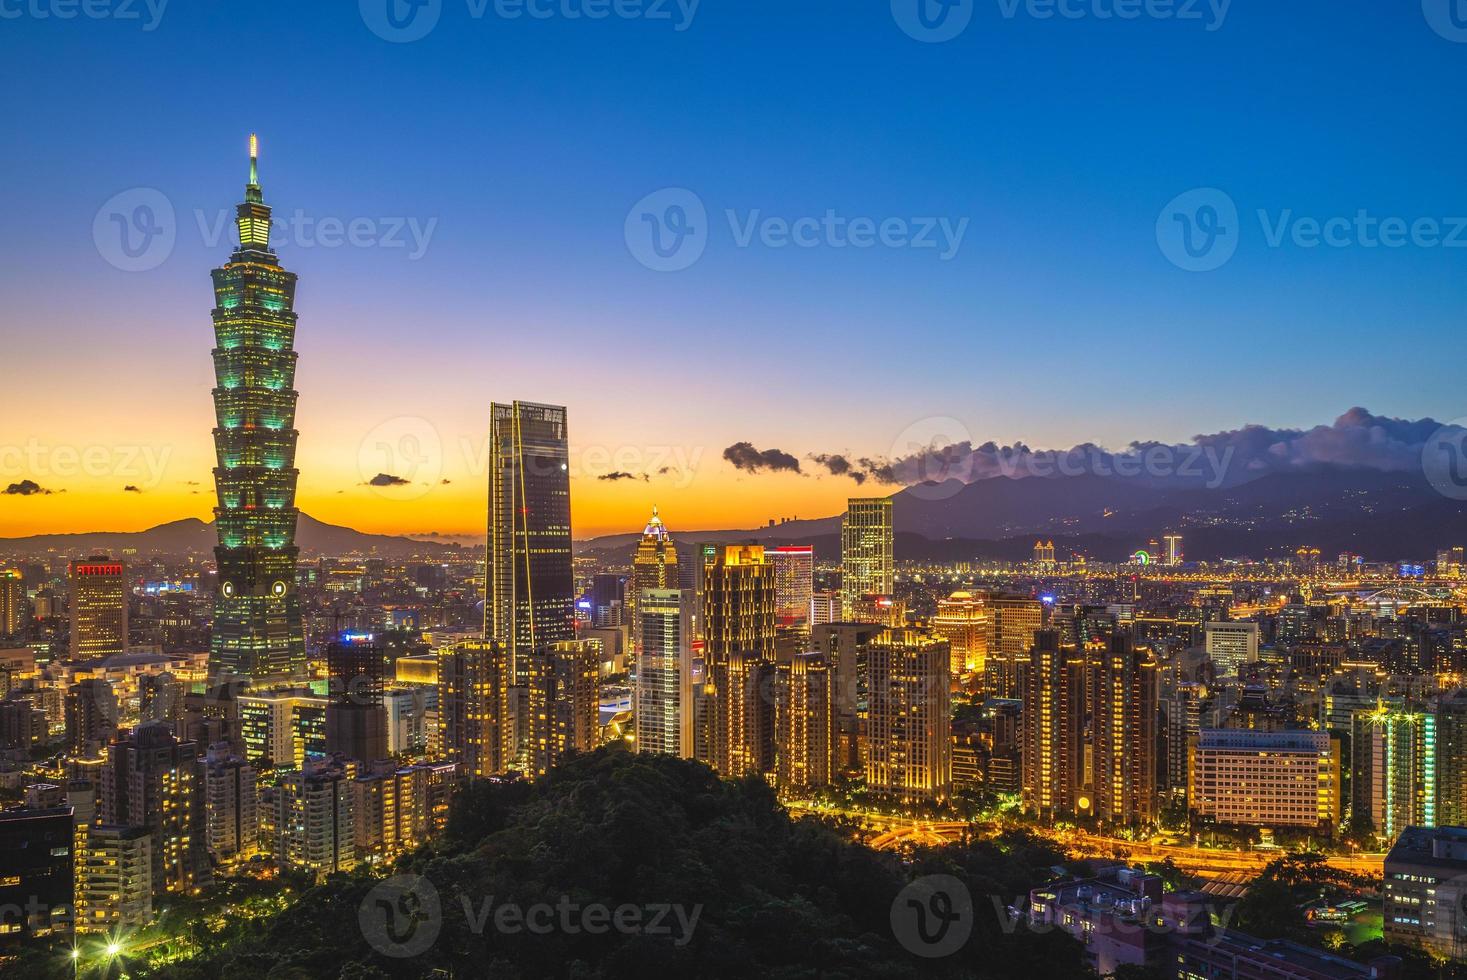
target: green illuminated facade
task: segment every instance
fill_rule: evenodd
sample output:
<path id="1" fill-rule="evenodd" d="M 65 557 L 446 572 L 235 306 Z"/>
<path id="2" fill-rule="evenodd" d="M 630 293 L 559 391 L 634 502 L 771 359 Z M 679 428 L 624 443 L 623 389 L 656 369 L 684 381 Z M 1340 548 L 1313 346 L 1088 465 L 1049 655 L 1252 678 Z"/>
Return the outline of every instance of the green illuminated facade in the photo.
<path id="1" fill-rule="evenodd" d="M 244 679 L 257 685 L 299 675 L 305 668 L 305 647 L 295 577 L 298 549 L 294 543 L 298 513 L 295 500 L 298 471 L 294 465 L 298 433 L 294 427 L 297 393 L 293 387 L 297 355 L 294 351 L 296 275 L 283 269 L 270 247 L 270 213 L 258 182 L 256 144 L 251 136 L 250 180 L 236 214 L 240 244 L 223 267 L 213 270 L 216 388 L 212 391 L 216 410 L 216 525 L 219 541 L 215 550 L 218 575 L 211 653 L 211 675 L 215 680 Z"/>

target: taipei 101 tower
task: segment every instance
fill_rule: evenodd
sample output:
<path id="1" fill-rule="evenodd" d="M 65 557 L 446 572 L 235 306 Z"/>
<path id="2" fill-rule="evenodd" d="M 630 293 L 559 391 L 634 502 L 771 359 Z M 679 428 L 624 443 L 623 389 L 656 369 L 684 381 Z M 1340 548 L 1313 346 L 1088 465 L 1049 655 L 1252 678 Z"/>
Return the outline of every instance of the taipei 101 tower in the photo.
<path id="1" fill-rule="evenodd" d="M 297 481 L 294 377 L 297 355 L 293 349 L 296 316 L 293 310 L 296 276 L 282 268 L 270 246 L 271 209 L 265 204 L 258 178 L 258 141 L 250 136 L 250 173 L 244 201 L 237 206 L 239 245 L 224 266 L 213 270 L 216 386 L 212 392 L 216 411 L 215 523 L 219 541 L 215 551 L 218 576 L 210 662 L 211 682 L 242 681 L 256 687 L 302 675 L 305 668 L 305 648 L 296 578 Z"/>

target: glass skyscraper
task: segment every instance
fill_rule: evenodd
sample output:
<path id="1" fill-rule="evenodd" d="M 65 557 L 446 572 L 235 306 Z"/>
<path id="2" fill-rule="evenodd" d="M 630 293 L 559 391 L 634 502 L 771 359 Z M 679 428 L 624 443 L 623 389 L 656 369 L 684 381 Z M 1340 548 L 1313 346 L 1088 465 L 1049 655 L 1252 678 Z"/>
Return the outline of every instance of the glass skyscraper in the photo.
<path id="1" fill-rule="evenodd" d="M 213 271 L 216 387 L 213 392 L 216 411 L 216 560 L 218 575 L 211 653 L 211 677 L 217 681 L 235 679 L 261 683 L 298 675 L 305 669 L 305 649 L 295 577 L 298 549 L 294 541 L 297 522 L 295 453 L 298 434 L 294 427 L 297 393 L 293 388 L 297 354 L 292 350 L 297 315 L 292 311 L 297 277 L 282 268 L 270 246 L 271 209 L 264 204 L 257 173 L 257 142 L 251 135 L 249 180 L 244 201 L 236 207 L 239 245 L 225 265 Z"/>
<path id="2" fill-rule="evenodd" d="M 485 635 L 506 646 L 515 683 L 527 682 L 530 656 L 551 644 L 574 639 L 574 581 L 572 564 L 567 424 L 565 407 L 519 402 L 491 406 L 490 521 L 486 575 Z"/>

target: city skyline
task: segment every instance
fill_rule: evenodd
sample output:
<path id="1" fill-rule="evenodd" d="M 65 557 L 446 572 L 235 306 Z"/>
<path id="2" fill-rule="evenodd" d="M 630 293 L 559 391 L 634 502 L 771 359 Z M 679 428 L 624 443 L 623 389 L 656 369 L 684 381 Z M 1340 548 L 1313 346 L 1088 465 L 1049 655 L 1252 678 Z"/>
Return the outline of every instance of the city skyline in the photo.
<path id="1" fill-rule="evenodd" d="M 59 81 L 18 107 L 11 214 L 35 234 L 0 243 L 15 322 L 41 325 L 47 342 L 20 346 L 5 374 L 8 422 L 0 486 L 29 481 L 54 493 L 0 498 L 3 534 L 130 529 L 207 513 L 208 437 L 191 424 L 207 402 L 210 365 L 196 351 L 203 270 L 223 260 L 240 141 L 260 131 L 286 262 L 309 278 L 300 302 L 314 329 L 302 342 L 301 507 L 317 518 L 374 532 L 475 535 L 490 392 L 566 405 L 577 417 L 576 536 L 637 529 L 649 504 L 661 503 L 683 527 L 762 525 L 770 516 L 833 516 L 855 488 L 810 456 L 891 457 L 955 420 L 972 440 L 1047 446 L 1183 439 L 1251 424 L 1308 429 L 1358 405 L 1410 419 L 1463 417 L 1448 358 L 1363 359 L 1354 352 L 1385 337 L 1431 351 L 1451 342 L 1467 287 L 1452 247 L 1312 247 L 1269 235 L 1281 220 L 1385 219 L 1450 221 L 1467 209 L 1453 161 L 1463 148 L 1445 94 L 1466 47 L 1441 36 L 1419 10 L 1229 9 L 1221 22 L 1006 17 L 988 10 L 946 45 L 915 41 L 882 9 L 847 11 L 816 2 L 778 17 L 702 4 L 692 25 L 467 17 L 449 4 L 437 29 L 412 44 L 385 40 L 354 11 L 262 11 L 243 25 L 175 5 L 151 32 L 117 22 L 31 21 L 15 70 L 44 81 L 67 63 L 116 80 L 116 98 L 163 102 L 157 120 L 119 119 L 86 87 Z M 1246 227 L 1235 257 L 1214 272 L 1186 272 L 1158 248 L 1156 219 L 1179 194 L 1215 186 L 1233 200 Z M 946 219 L 950 239 L 968 221 L 960 249 L 773 246 L 761 230 L 739 245 L 751 219 L 826 219 Z M 630 250 L 624 227 L 646 197 L 686 187 L 707 210 L 712 241 L 689 269 L 658 273 Z M 190 54 L 225 32 L 271 74 L 290 70 L 324 113 L 289 100 L 225 108 L 196 94 L 227 87 L 228 68 Z M 136 237 L 144 270 L 116 250 L 115 214 L 130 222 L 142 188 L 160 194 L 175 218 L 162 258 Z M 650 350 L 684 393 L 675 426 L 649 417 L 615 380 L 641 371 Z M 768 391 L 776 406 L 735 411 L 698 391 L 711 363 Z M 752 479 L 722 456 L 743 444 L 790 455 L 818 479 L 781 472 Z M 1248 65 L 1285 63 L 1314 116 L 1303 126 Z M 125 35 L 187 64 L 200 83 L 184 92 L 117 38 Z M 355 105 L 359 70 L 422 82 L 397 88 L 366 117 Z M 1315 368 L 1279 385 L 1258 365 L 1303 350 Z M 1374 62 L 1384 41 L 1410 73 L 1357 76 L 1338 66 Z M 109 411 L 99 418 L 92 398 L 56 398 L 64 376 L 105 388 Z M 701 67 L 663 92 L 668 50 Z M 64 455 L 101 447 L 112 454 L 95 477 Z M 1041 55 L 1064 67 L 1016 87 L 1011 78 Z M 536 64 L 557 66 L 558 84 L 525 87 L 521 72 Z M 283 17 L 330 29 L 306 51 Z M 444 148 L 418 138 L 450 117 L 460 138 Z M 727 71 L 752 44 L 767 60 L 758 73 Z M 885 64 L 881 89 L 848 83 L 868 63 Z M 854 394 L 880 360 L 881 404 Z M 1045 413 L 1029 411 L 1030 386 L 1049 376 Z M 1073 384 L 1058 365 L 1078 360 L 1098 368 Z M 878 121 L 899 103 L 905 123 L 882 128 Z M 360 218 L 363 245 L 346 243 L 346 226 Z M 335 246 L 321 221 L 342 225 Z"/>

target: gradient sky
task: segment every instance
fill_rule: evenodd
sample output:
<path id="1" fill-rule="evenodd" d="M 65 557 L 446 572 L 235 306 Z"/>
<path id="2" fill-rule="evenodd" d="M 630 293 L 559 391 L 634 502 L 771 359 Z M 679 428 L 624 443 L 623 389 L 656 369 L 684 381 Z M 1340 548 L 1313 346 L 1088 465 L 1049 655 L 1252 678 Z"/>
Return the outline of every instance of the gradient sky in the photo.
<path id="1" fill-rule="evenodd" d="M 1460 372 L 1467 248 L 1269 247 L 1255 213 L 1444 219 L 1467 214 L 1467 147 L 1461 101 L 1467 46 L 1434 31 L 1420 3 L 1235 0 L 1220 27 L 1204 3 L 1201 20 L 1101 18 L 1114 0 L 1070 0 L 1080 19 L 1003 15 L 1008 0 L 977 0 L 968 29 L 946 44 L 919 43 L 898 28 L 887 0 L 704 0 L 687 30 L 649 19 L 572 20 L 558 12 L 548 20 L 472 17 L 466 0 L 445 0 L 437 28 L 416 43 L 389 43 L 369 30 L 355 2 L 169 3 L 153 31 L 137 20 L 37 17 L 57 0 L 2 0 L 0 26 L 7 103 L 0 268 L 5 346 L 0 359 L 0 484 L 28 478 L 59 493 L 0 497 L 0 535 L 145 527 L 212 507 L 210 268 L 226 259 L 231 239 L 206 233 L 243 194 L 246 134 L 260 133 L 262 185 L 278 217 L 436 221 L 426 249 L 283 244 L 280 260 L 299 274 L 300 506 L 315 517 L 372 531 L 477 534 L 485 524 L 482 455 L 490 401 L 520 398 L 570 406 L 577 535 L 637 529 L 655 501 L 673 528 L 752 525 L 774 516 L 838 513 L 854 484 L 828 475 L 740 475 L 719 457 L 735 441 L 794 453 L 888 454 L 935 435 L 1049 446 L 1182 438 L 1252 422 L 1309 427 L 1358 404 L 1387 415 L 1467 416 Z M 969 219 L 963 246 L 949 262 L 930 250 L 736 247 L 724 210 L 778 216 Z M 710 211 L 711 240 L 700 262 L 675 274 L 644 269 L 627 247 L 623 222 L 638 199 L 668 186 L 692 189 Z M 1183 272 L 1157 248 L 1157 216 L 1174 196 L 1201 186 L 1225 190 L 1242 213 L 1238 254 L 1217 272 Z M 106 201 L 139 187 L 159 190 L 176 212 L 176 243 L 165 262 L 143 273 L 115 269 L 94 241 L 93 222 Z M 612 482 L 597 476 L 665 467 L 691 472 Z M 408 487 L 366 486 L 378 471 L 411 479 Z"/>

